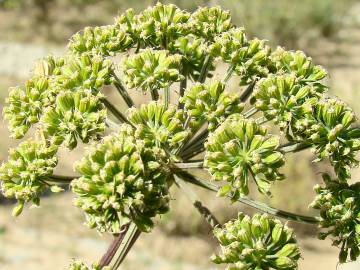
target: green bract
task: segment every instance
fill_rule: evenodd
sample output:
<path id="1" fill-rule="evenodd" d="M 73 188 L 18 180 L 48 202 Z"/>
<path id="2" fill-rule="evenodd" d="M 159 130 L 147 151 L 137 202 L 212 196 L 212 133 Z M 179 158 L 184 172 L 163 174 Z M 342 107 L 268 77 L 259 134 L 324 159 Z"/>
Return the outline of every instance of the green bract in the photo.
<path id="1" fill-rule="evenodd" d="M 171 105 L 168 108 L 163 104 L 159 102 L 152 102 L 143 105 L 138 109 L 132 108 L 128 110 L 129 120 L 135 127 L 135 136 L 142 139 L 149 146 L 155 145 L 171 151 L 175 150 L 181 145 L 184 140 L 188 138 L 191 133 L 191 128 L 185 128 L 185 116 L 183 110 L 178 110 L 175 106 Z"/>
<path id="2" fill-rule="evenodd" d="M 279 143 L 278 136 L 268 135 L 265 129 L 253 120 L 245 119 L 241 114 L 233 114 L 226 119 L 214 132 L 210 134 L 206 147 L 205 164 L 215 181 L 225 181 L 229 184 L 225 184 L 220 191 L 219 195 L 230 195 L 234 200 L 249 193 L 248 184 L 250 177 L 253 178 L 260 192 L 265 193 L 269 192 L 271 182 L 282 179 L 283 175 L 279 173 L 279 168 L 283 165 L 284 161 L 283 154 L 277 150 Z"/>
<path id="3" fill-rule="evenodd" d="M 314 106 L 323 93 L 322 88 L 316 88 L 310 85 L 300 85 L 297 77 L 293 74 L 286 74 L 282 75 L 271 75 L 259 81 L 250 101 L 259 110 L 263 112 L 267 120 L 274 120 L 275 124 L 279 126 L 281 130 L 285 131 L 287 136 L 291 139 L 295 136 L 296 137 L 298 126 L 298 120 L 302 121 L 306 113 L 311 113 Z"/>
<path id="4" fill-rule="evenodd" d="M 55 107 L 47 107 L 41 120 L 45 134 L 51 137 L 51 140 L 56 144 L 60 144 L 64 142 L 66 146 L 71 149 L 75 148 L 79 139 L 84 143 L 88 143 L 92 139 L 99 137 L 105 131 L 105 121 L 107 113 L 106 110 L 100 100 L 100 98 L 84 91 L 82 92 L 79 91 L 74 93 L 70 91 L 61 92 L 57 97 Z"/>
<path id="5" fill-rule="evenodd" d="M 101 232 L 119 233 L 121 226 L 133 220 L 141 231 L 149 231 L 153 225 L 152 218 L 159 214 L 167 212 L 170 198 L 168 193 L 169 181 L 169 173 L 166 165 L 167 161 L 166 154 L 162 149 L 155 147 L 146 147 L 143 141 L 135 138 L 132 127 L 124 124 L 117 133 L 105 137 L 101 144 L 96 144 L 88 149 L 83 159 L 74 166 L 76 170 L 82 176 L 72 182 L 72 190 L 77 196 L 74 203 L 85 212 L 88 226 L 95 228 Z"/>
<path id="6" fill-rule="evenodd" d="M 158 51 L 150 49 L 145 49 L 134 55 L 127 58 L 123 61 L 122 68 L 125 76 L 124 80 L 129 88 L 139 88 L 145 91 L 155 90 L 168 87 L 173 83 L 180 80 L 182 77 L 179 72 L 181 60 L 181 56 L 176 54 L 171 56 L 167 51 L 162 50 Z"/>
<path id="7" fill-rule="evenodd" d="M 271 269 L 288 270 L 297 269 L 297 262 L 300 257 L 300 251 L 292 230 L 278 220 L 269 217 L 265 214 L 261 215 L 257 214 L 251 218 L 241 213 L 240 213 L 237 219 L 226 223 L 222 228 L 216 228 L 213 233 L 221 245 L 221 254 L 212 256 L 212 260 L 217 264 L 226 264 L 228 270 L 267 270 Z"/>
<path id="8" fill-rule="evenodd" d="M 51 145 L 46 141 L 42 139 L 36 140 L 29 139 L 19 144 L 17 148 L 10 149 L 8 161 L 3 163 L 0 168 L 1 189 L 4 196 L 8 198 L 15 198 L 18 202 L 18 206 L 14 210 L 13 214 L 17 216 L 21 213 L 24 203 L 32 201 L 34 204 L 38 205 L 40 200 L 39 197 L 42 192 L 49 186 L 45 181 L 49 180 L 58 161 L 56 154 L 57 152 L 57 145 Z"/>
<path id="9" fill-rule="evenodd" d="M 71 39 L 69 44 L 69 48 L 72 52 L 80 54 L 84 53 L 88 53 L 96 55 L 100 55 L 105 56 L 114 55 L 118 52 L 122 52 L 132 47 L 134 42 L 130 35 L 115 25 L 108 25 L 110 26 L 94 27 L 86 27 L 82 33 L 78 33 L 74 35 Z"/>
<path id="10" fill-rule="evenodd" d="M 244 105 L 240 101 L 239 95 L 234 93 L 229 93 L 225 91 L 225 85 L 219 81 L 214 80 L 209 83 L 203 84 L 198 83 L 185 91 L 184 96 L 179 100 L 185 104 L 185 109 L 190 117 L 193 117 L 195 121 L 202 123 L 208 120 L 208 129 L 213 130 L 229 116 L 229 115 L 242 112 Z"/>
<path id="11" fill-rule="evenodd" d="M 314 189 L 317 195 L 311 205 L 311 207 L 321 210 L 319 219 L 321 227 L 328 230 L 319 234 L 319 239 L 324 239 L 328 236 L 331 236 L 333 240 L 333 244 L 340 247 L 341 249 L 339 257 L 340 262 L 345 262 L 349 256 L 351 260 L 356 260 L 360 254 L 360 183 L 356 183 L 352 185 L 348 185 L 347 183 L 341 183 L 336 180 L 332 180 L 329 175 L 324 174 L 323 178 L 326 184 L 323 188 L 319 185 L 315 186 Z"/>

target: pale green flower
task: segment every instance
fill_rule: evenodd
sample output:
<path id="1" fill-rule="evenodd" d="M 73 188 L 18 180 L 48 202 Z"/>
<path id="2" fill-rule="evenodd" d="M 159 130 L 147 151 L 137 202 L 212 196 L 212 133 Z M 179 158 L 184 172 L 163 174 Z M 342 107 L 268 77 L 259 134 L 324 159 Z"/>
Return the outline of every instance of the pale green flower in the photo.
<path id="1" fill-rule="evenodd" d="M 214 228 L 214 234 L 221 246 L 221 254 L 212 256 L 212 261 L 217 264 L 226 264 L 228 270 L 267 270 L 271 269 L 280 270 L 293 270 L 297 269 L 300 252 L 299 248 L 292 230 L 290 229 L 279 220 L 269 217 L 265 214 L 261 215 L 257 214 L 252 217 L 240 213 L 237 219 L 228 222 L 221 228 Z"/>

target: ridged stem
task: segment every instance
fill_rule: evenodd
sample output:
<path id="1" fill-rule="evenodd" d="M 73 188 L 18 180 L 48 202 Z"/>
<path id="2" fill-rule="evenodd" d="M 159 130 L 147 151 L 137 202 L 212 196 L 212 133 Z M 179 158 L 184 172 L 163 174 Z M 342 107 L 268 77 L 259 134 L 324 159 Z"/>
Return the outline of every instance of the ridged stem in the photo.
<path id="1" fill-rule="evenodd" d="M 129 108 L 134 107 L 135 105 L 132 99 L 128 93 L 128 92 L 124 86 L 121 81 L 113 71 L 112 75 L 114 79 L 115 79 L 114 84 L 116 88 L 124 100 L 126 104 L 127 104 Z"/>
<path id="2" fill-rule="evenodd" d="M 123 123 L 127 123 L 130 124 L 130 123 L 127 119 L 125 115 L 118 110 L 112 103 L 105 98 L 103 98 L 102 101 L 103 103 L 107 108 L 119 121 Z"/>

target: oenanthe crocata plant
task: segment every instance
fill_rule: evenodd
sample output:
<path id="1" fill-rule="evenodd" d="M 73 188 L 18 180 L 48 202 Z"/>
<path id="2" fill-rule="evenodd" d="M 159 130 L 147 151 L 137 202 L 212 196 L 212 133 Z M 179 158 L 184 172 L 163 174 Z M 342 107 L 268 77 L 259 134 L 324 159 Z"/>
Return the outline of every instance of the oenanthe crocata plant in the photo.
<path id="1" fill-rule="evenodd" d="M 67 269 L 117 269 L 141 232 L 150 232 L 154 225 L 154 218 L 169 211 L 170 189 L 175 184 L 191 199 L 193 204 L 214 229 L 214 234 L 221 247 L 219 254 L 213 256 L 212 261 L 230 270 L 297 269 L 300 252 L 293 231 L 274 217 L 317 225 L 323 228 L 318 238 L 332 237 L 333 244 L 340 247 L 340 262 L 356 259 L 360 253 L 360 189 L 358 184 L 348 184 L 351 168 L 357 165 L 356 155 L 360 148 L 360 133 L 353 111 L 339 99 L 326 96 L 328 88 L 323 82 L 328 73 L 300 51 L 287 51 L 280 47 L 274 50 L 263 40 L 247 38 L 244 29 L 232 24 L 230 13 L 217 7 L 198 8 L 193 14 L 171 5 L 158 4 L 137 14 L 130 9 L 116 19 L 113 25 L 87 28 L 71 37 L 66 55 L 62 57 L 47 57 L 36 64 L 31 78 L 22 86 L 11 88 L 3 112 L 13 138 L 22 139 L 31 127 L 35 127 L 35 135 L 10 150 L 8 159 L 0 168 L 1 188 L 5 197 L 16 199 L 18 203 L 12 214 L 18 216 L 27 204 L 39 205 L 41 194 L 48 189 L 58 193 L 68 185 L 75 196 L 74 204 L 83 210 L 87 225 L 103 233 L 113 234 L 115 239 L 104 256 L 91 267 L 74 260 Z M 320 211 L 320 217 L 309 217 L 276 209 L 248 198 L 250 185 L 256 185 L 259 193 L 270 194 L 272 185 L 286 177 L 281 171 L 289 154 L 312 148 L 316 161 L 328 161 L 334 168 L 333 176 L 324 175 L 324 185 L 314 187 L 317 194 L 311 206 Z M 229 198 L 229 202 L 239 202 L 255 208 L 262 213 L 250 217 L 240 212 L 237 218 L 222 225 L 198 199 L 191 189 L 192 184 Z M 58 163 L 57 152 L 62 147 L 72 150 L 80 144 L 89 144 L 82 159 L 74 164 L 75 176 L 54 175 L 54 170 Z M 124 106 L 118 106 L 101 91 L 106 85 L 123 98 Z M 150 100 L 142 104 L 133 99 L 134 91 L 140 91 Z M 208 179 L 201 179 L 194 174 L 194 169 L 203 169 L 209 173 Z"/>

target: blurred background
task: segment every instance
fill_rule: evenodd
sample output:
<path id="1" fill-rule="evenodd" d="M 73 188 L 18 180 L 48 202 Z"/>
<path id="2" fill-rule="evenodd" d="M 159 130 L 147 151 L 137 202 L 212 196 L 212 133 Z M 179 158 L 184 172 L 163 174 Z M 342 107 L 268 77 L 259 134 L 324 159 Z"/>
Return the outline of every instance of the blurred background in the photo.
<path id="1" fill-rule="evenodd" d="M 345 101 L 360 115 L 360 0 L 217 0 L 174 0 L 162 2 L 175 4 L 190 11 L 205 5 L 219 5 L 231 11 L 235 23 L 246 28 L 248 35 L 270 40 L 272 46 L 280 45 L 290 49 L 300 49 L 313 57 L 316 63 L 324 65 L 330 75 L 328 82 L 331 95 L 336 95 Z M 130 7 L 139 11 L 157 1 L 142 0 L 0 0 L 0 110 L 3 105 L 9 87 L 23 83 L 29 76 L 34 61 L 49 54 L 60 55 L 65 51 L 67 42 L 71 35 L 85 26 L 111 24 L 115 16 Z M 62 269 L 73 256 L 89 262 L 98 260 L 111 240 L 108 236 L 91 231 L 82 225 L 83 216 L 72 204 L 72 193 L 65 193 L 43 198 L 41 208 L 27 209 L 17 220 L 11 217 L 12 203 L 0 197 L 0 270 L 35 270 Z M 209 228 L 192 208 L 190 203 L 174 188 L 171 212 L 157 221 L 158 225 L 152 233 L 142 235 L 128 256 L 122 269 L 173 270 L 195 270 L 216 269 L 209 261 L 209 257 L 217 248 Z M 290 157 L 284 170 L 288 179 L 274 186 L 272 198 L 254 197 L 282 209 L 309 215 L 315 214 L 307 208 L 314 195 L 312 186 L 321 180 L 320 173 L 331 169 L 325 164 L 313 164 L 311 152 L 302 152 Z M 360 262 L 337 266 L 337 248 L 331 246 L 331 241 L 320 241 L 316 239 L 317 230 L 311 226 L 290 223 L 295 229 L 303 251 L 303 258 L 300 262 L 300 270 L 311 269 L 360 269 Z M 229 205 L 228 201 L 216 198 L 211 194 L 199 191 L 200 196 L 208 206 L 223 222 L 236 216 L 238 210 L 251 214 L 252 210 L 237 204 Z M 0 122 L 0 162 L 6 159 L 8 148 L 19 143 L 10 139 L 5 124 Z M 71 174 L 73 161 L 80 157 L 81 151 L 69 152 L 64 151 L 60 161 L 59 172 Z M 353 173 L 353 181 L 359 180 L 360 170 L 356 169 Z"/>

